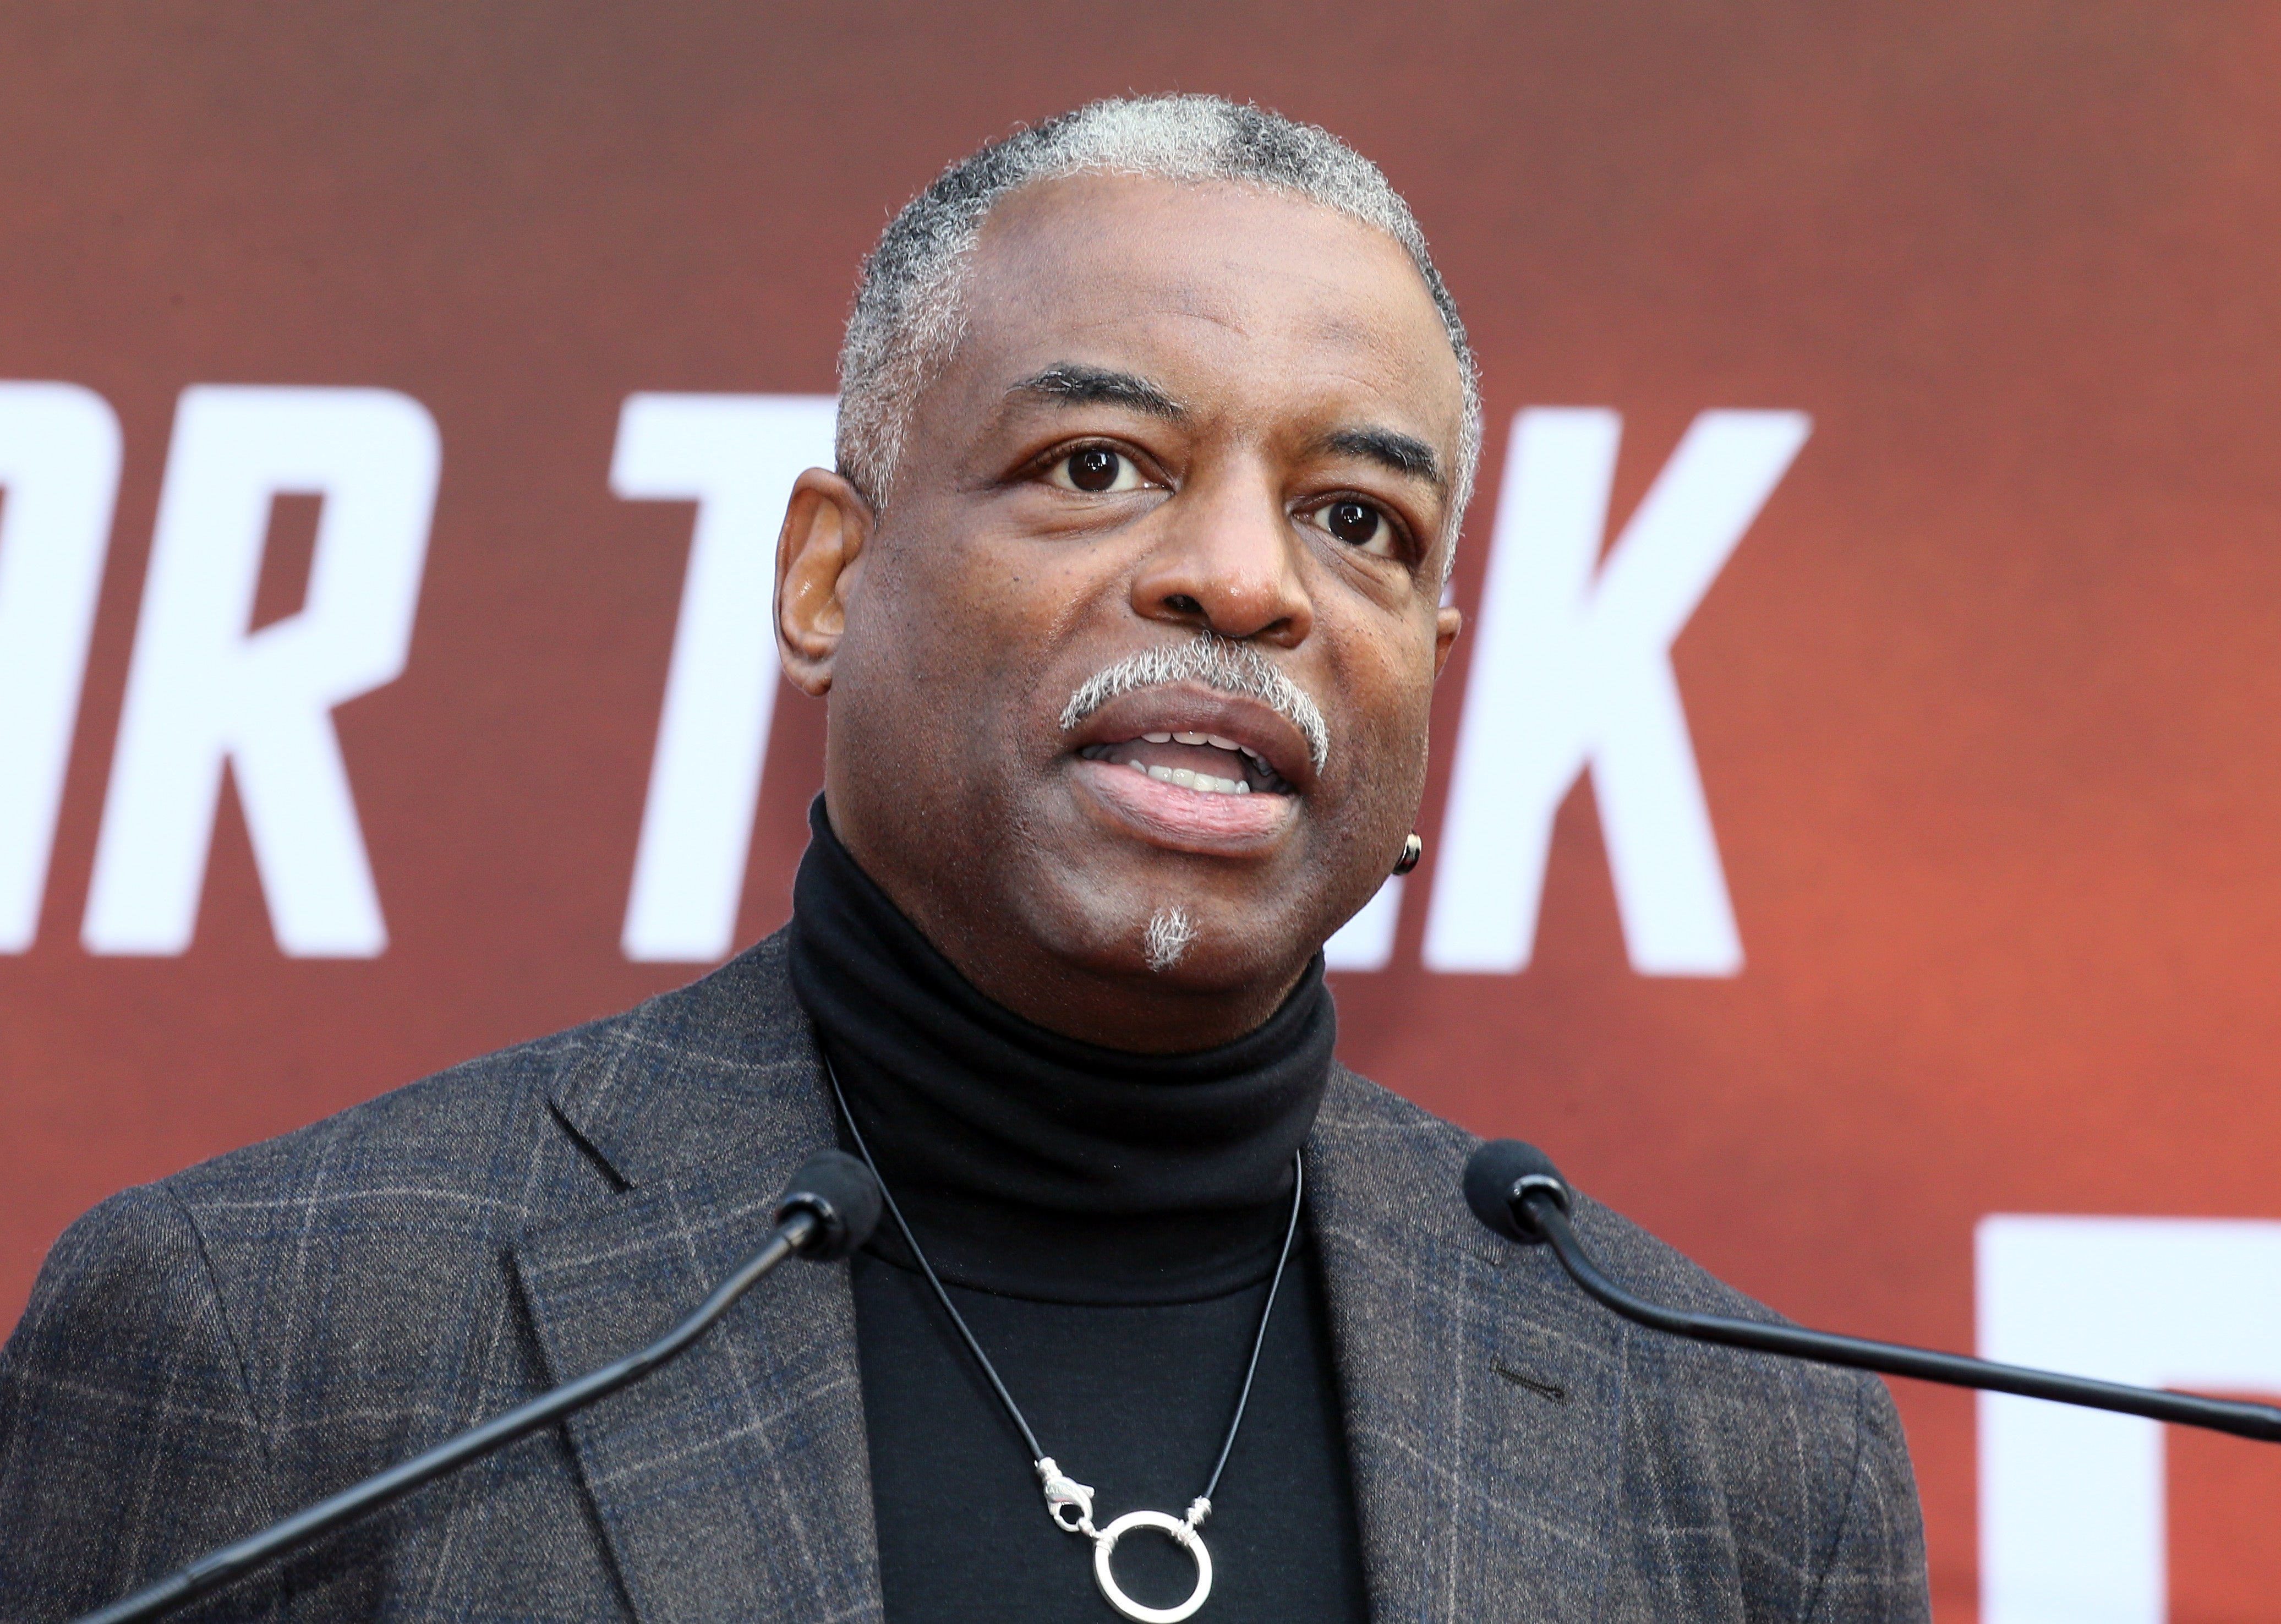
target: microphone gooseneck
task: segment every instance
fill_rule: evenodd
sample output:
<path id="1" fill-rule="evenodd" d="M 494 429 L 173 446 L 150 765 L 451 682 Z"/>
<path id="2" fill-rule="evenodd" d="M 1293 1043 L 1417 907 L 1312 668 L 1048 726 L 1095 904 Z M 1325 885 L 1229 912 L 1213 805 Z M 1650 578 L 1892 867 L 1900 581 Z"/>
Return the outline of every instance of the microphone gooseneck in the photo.
<path id="1" fill-rule="evenodd" d="M 798 1171 L 776 1205 L 776 1227 L 766 1243 L 728 1276 L 699 1307 L 648 1347 L 529 1401 L 232 1544 L 221 1548 L 119 1602 L 81 1617 L 74 1624 L 124 1624 L 155 1618 L 445 1475 L 653 1374 L 700 1340 L 749 1288 L 793 1254 L 823 1262 L 845 1256 L 867 1241 L 880 1215 L 880 1187 L 866 1166 L 845 1152 L 831 1148 L 814 1155 Z"/>
<path id="2" fill-rule="evenodd" d="M 1481 1145 L 1467 1163 L 1463 1179 L 1468 1207 L 1488 1228 L 1523 1244 L 1548 1243 L 1560 1264 L 1579 1287 L 1614 1313 L 1661 1332 L 1698 1341 L 1957 1386 L 2119 1412 L 2281 1443 L 2281 1408 L 2115 1383 L 1798 1327 L 1688 1311 L 1651 1303 L 1629 1292 L 1599 1269 L 1574 1233 L 1568 1187 L 1543 1152 L 1514 1140 Z"/>

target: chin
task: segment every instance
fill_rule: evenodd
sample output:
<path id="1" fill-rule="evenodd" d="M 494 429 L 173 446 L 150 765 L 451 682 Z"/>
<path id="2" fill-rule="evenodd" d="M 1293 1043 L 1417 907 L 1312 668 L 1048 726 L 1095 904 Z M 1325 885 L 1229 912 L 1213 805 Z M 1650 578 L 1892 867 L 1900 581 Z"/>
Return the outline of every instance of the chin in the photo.
<path id="1" fill-rule="evenodd" d="M 1088 907 L 1081 924 L 1065 938 L 1069 956 L 1097 974 L 1117 978 L 1140 978 L 1167 990 L 1206 995 L 1240 992 L 1294 975 L 1319 946 L 1324 935 L 1289 917 L 1289 910 L 1240 908 L 1221 901 L 1184 897 L 1174 887 L 1111 908 Z"/>

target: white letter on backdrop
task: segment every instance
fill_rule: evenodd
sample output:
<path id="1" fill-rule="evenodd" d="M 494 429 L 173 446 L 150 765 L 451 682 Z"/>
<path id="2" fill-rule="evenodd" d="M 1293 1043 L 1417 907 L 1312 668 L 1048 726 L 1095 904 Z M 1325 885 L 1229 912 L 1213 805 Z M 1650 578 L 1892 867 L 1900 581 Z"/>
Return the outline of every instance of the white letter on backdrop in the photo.
<path id="1" fill-rule="evenodd" d="M 621 499 L 695 501 L 698 508 L 622 942 L 626 956 L 636 961 L 707 962 L 724 957 L 731 947 L 780 669 L 772 608 L 774 550 L 793 482 L 807 467 L 832 467 L 836 402 L 830 396 L 757 396 L 644 393 L 629 397 L 623 406 L 611 474 L 612 490 Z"/>
<path id="2" fill-rule="evenodd" d="M 409 397 L 381 390 L 195 385 L 179 403 L 82 936 L 97 954 L 180 954 L 193 934 L 225 761 L 233 768 L 276 940 L 293 956 L 372 957 L 385 949 L 386 933 L 330 709 L 398 677 L 408 651 L 440 464 L 439 438 L 429 414 Z M 249 631 L 274 496 L 313 493 L 322 498 L 305 605 L 293 615 Z"/>
<path id="3" fill-rule="evenodd" d="M 36 932 L 108 543 L 120 461 L 120 434 L 113 411 L 101 397 L 76 385 L 53 383 L 0 383 L 0 954 L 28 950 Z"/>
<path id="4" fill-rule="evenodd" d="M 1982 1357 L 2136 1385 L 2231 1393 L 2281 1394 L 2281 1221 L 1996 1215 L 1982 1219 L 1976 1234 L 1978 1350 Z M 2151 1420 L 1984 1393 L 1978 1396 L 1981 1618 L 1984 1624 L 2162 1624 L 2169 1611 L 2162 1427 Z"/>
<path id="5" fill-rule="evenodd" d="M 1698 415 L 1597 570 L 1620 429 L 1618 414 L 1597 409 L 1531 409 L 1516 417 L 1500 496 L 1423 951 L 1427 968 L 1444 972 L 1515 972 L 1530 961 L 1555 813 L 1579 774 L 1591 770 L 1629 959 L 1642 974 L 1730 975 L 1741 967 L 1741 948 L 1669 653 L 1672 644 L 1809 434 L 1809 420 L 1796 412 L 1713 411 Z"/>

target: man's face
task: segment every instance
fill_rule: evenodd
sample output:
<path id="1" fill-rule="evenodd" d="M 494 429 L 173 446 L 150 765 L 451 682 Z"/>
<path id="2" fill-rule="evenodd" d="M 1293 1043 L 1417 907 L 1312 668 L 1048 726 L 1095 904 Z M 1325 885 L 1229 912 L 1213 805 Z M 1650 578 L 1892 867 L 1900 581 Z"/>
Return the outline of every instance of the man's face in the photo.
<path id="1" fill-rule="evenodd" d="M 1255 189 L 1091 176 L 1031 187 L 989 217 L 967 282 L 964 337 L 916 407 L 893 488 L 876 520 L 827 476 L 809 475 L 841 507 L 826 657 L 788 661 L 811 689 L 830 688 L 827 800 L 840 838 L 921 929 L 986 993 L 1048 1026 L 1128 1049 L 1179 1050 L 1230 1040 L 1271 1014 L 1325 938 L 1371 896 L 1401 849 L 1423 791 L 1430 688 L 1458 624 L 1438 599 L 1464 402 L 1458 367 L 1420 276 L 1395 242 L 1328 209 Z M 821 601 L 797 554 L 804 508 L 797 496 L 785 538 L 787 646 L 802 602 Z M 1151 654 L 1186 656 L 1264 699 L 1129 663 Z"/>

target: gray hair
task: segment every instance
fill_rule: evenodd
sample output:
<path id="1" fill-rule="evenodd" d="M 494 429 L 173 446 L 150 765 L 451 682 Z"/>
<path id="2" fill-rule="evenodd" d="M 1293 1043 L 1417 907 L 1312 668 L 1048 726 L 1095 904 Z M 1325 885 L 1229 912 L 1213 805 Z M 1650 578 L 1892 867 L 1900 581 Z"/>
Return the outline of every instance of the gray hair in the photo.
<path id="1" fill-rule="evenodd" d="M 1290 722 L 1306 741 L 1312 768 L 1318 775 L 1326 765 L 1329 747 L 1327 725 L 1315 700 L 1252 646 L 1203 629 L 1189 642 L 1156 646 L 1125 657 L 1090 677 L 1073 692 L 1057 723 L 1063 731 L 1071 731 L 1107 703 L 1127 693 L 1191 681 L 1218 691 L 1261 700 Z"/>
<path id="2" fill-rule="evenodd" d="M 1080 174 L 1102 174 L 1244 184 L 1298 196 L 1384 232 L 1404 249 L 1426 283 L 1460 367 L 1465 404 L 1448 529 L 1453 537 L 1473 485 L 1482 435 L 1477 370 L 1462 321 L 1410 207 L 1375 166 L 1323 129 L 1213 96 L 1179 95 L 1099 101 L 990 143 L 952 166 L 894 217 L 862 270 L 839 361 L 840 389 L 836 453 L 840 472 L 876 506 L 887 500 L 916 402 L 963 334 L 963 282 L 985 220 L 1002 199 L 1032 183 Z"/>
<path id="3" fill-rule="evenodd" d="M 1183 909 L 1174 906 L 1158 909 L 1149 919 L 1143 936 L 1144 960 L 1150 970 L 1161 973 L 1176 966 L 1198 935 L 1192 920 Z"/>

